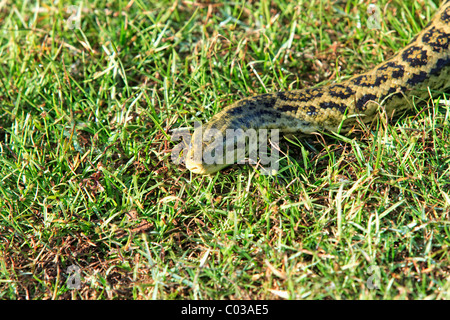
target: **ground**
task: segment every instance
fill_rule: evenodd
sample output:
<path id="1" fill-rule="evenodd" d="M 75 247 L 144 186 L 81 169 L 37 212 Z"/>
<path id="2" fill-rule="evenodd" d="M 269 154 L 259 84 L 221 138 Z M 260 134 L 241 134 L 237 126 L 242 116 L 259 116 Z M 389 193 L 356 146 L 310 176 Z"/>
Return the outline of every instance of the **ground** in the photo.
<path id="1" fill-rule="evenodd" d="M 384 115 L 374 126 L 360 126 L 347 138 L 323 133 L 304 140 L 283 141 L 281 168 L 276 176 L 263 175 L 256 165 L 233 166 L 210 177 L 190 174 L 183 165 L 172 162 L 171 154 L 178 142 L 171 140 L 172 130 L 193 127 L 195 121 L 206 121 L 222 107 L 253 94 L 305 88 L 341 80 L 372 67 L 403 47 L 426 25 L 440 3 L 432 1 L 380 1 L 375 4 L 380 12 L 378 27 L 367 15 L 368 1 L 315 1 L 202 2 L 121 1 L 38 2 L 0 1 L 0 261 L 0 299 L 446 299 L 450 298 L 449 240 L 450 234 L 450 110 L 446 94 L 438 93 L 395 121 Z"/>

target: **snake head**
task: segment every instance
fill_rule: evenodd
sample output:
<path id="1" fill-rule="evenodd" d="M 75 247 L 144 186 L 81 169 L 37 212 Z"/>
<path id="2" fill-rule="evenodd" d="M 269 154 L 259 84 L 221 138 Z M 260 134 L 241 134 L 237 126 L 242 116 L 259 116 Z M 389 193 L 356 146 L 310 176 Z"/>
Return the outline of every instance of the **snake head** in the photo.
<path id="1" fill-rule="evenodd" d="M 244 143 L 249 141 L 248 134 L 241 129 L 227 129 L 222 131 L 213 127 L 204 128 L 200 126 L 196 128 L 192 136 L 190 145 L 186 155 L 185 162 L 187 169 L 194 173 L 201 174 L 212 174 L 228 166 L 245 159 L 248 154 L 248 147 L 249 143 Z"/>

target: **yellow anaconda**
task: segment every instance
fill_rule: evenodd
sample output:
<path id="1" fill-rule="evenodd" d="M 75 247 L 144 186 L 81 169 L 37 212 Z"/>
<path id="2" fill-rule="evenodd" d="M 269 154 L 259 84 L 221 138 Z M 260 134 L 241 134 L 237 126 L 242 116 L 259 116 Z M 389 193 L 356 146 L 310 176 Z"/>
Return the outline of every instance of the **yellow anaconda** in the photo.
<path id="1" fill-rule="evenodd" d="M 195 130 L 186 157 L 186 166 L 192 173 L 211 174 L 239 160 L 235 155 L 232 161 L 215 161 L 208 163 L 202 155 L 232 149 L 235 145 L 235 141 L 226 141 L 224 132 L 228 129 L 255 129 L 279 129 L 284 133 L 296 133 L 309 134 L 319 131 L 327 130 L 336 132 L 340 127 L 340 132 L 348 132 L 355 124 L 357 115 L 363 122 L 371 122 L 378 113 L 378 106 L 380 101 L 389 115 L 409 108 L 411 104 L 410 98 L 414 96 L 426 100 L 429 96 L 428 89 L 442 91 L 450 89 L 450 0 L 446 0 L 442 5 L 428 25 L 404 48 L 389 59 L 369 71 L 337 84 L 294 91 L 272 93 L 259 95 L 241 100 L 225 108 L 217 114 L 205 125 Z"/>

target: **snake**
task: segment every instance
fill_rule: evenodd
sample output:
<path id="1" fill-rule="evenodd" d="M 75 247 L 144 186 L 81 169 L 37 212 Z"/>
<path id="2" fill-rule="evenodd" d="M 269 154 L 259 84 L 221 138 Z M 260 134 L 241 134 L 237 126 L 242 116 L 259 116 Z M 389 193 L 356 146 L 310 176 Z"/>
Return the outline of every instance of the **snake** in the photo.
<path id="1" fill-rule="evenodd" d="M 248 154 L 248 150 L 239 153 L 235 151 L 225 161 L 219 157 L 205 157 L 205 155 L 223 155 L 230 150 L 234 150 L 238 147 L 236 138 L 226 139 L 226 131 L 245 132 L 246 130 L 277 129 L 283 134 L 293 134 L 308 135 L 325 131 L 347 133 L 360 121 L 370 124 L 380 113 L 380 104 L 384 107 L 386 114 L 397 114 L 412 108 L 412 101 L 423 101 L 430 98 L 430 92 L 444 92 L 450 88 L 450 0 L 445 0 L 427 25 L 413 38 L 411 42 L 388 59 L 363 73 L 355 75 L 341 82 L 297 90 L 260 94 L 240 100 L 224 108 L 216 114 L 205 124 L 195 129 L 185 156 L 185 165 L 192 173 L 210 175 L 240 160 Z"/>

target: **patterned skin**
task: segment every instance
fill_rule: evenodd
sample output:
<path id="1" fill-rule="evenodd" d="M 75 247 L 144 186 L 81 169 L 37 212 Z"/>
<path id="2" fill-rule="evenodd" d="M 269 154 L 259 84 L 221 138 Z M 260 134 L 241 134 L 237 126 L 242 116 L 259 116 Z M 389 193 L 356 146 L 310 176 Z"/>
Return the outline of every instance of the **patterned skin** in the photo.
<path id="1" fill-rule="evenodd" d="M 430 94 L 428 89 L 441 92 L 450 88 L 450 0 L 446 0 L 428 25 L 404 48 L 389 59 L 370 70 L 340 83 L 315 88 L 259 95 L 241 100 L 225 108 L 217 114 L 205 125 L 195 130 L 191 140 L 191 144 L 186 156 L 186 166 L 191 172 L 201 174 L 211 174 L 241 159 L 237 154 L 222 163 L 207 163 L 202 155 L 211 154 L 218 150 L 231 150 L 237 147 L 235 140 L 225 140 L 226 130 L 246 129 L 278 129 L 283 133 L 308 134 L 326 130 L 335 132 L 346 133 L 355 125 L 358 117 L 361 121 L 369 123 L 377 116 L 380 102 L 389 115 L 398 114 L 412 106 L 411 99 L 414 95 L 421 100 L 428 99 Z"/>

